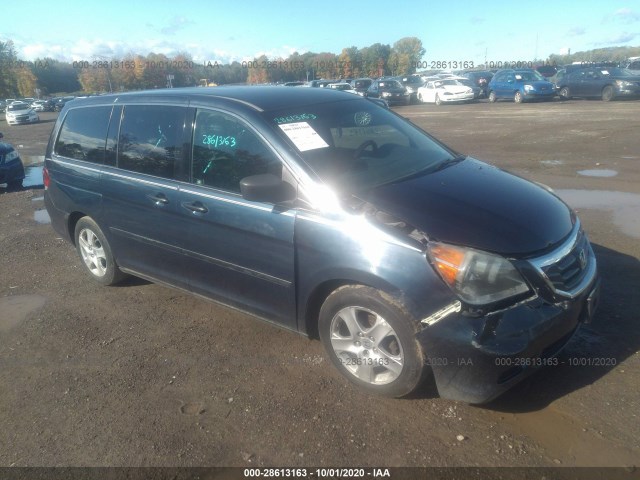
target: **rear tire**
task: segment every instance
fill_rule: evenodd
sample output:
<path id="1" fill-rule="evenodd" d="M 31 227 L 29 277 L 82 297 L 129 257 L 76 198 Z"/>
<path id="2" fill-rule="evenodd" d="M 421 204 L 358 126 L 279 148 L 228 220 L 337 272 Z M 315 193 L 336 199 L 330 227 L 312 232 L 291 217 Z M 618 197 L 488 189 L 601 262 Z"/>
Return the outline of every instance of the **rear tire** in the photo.
<path id="1" fill-rule="evenodd" d="M 407 395 L 416 389 L 430 370 L 425 364 L 423 350 L 415 337 L 420 325 L 405 312 L 401 305 L 382 292 L 364 285 L 348 285 L 338 289 L 329 296 L 321 307 L 319 318 L 319 334 L 324 347 L 331 361 L 344 377 L 362 389 L 382 396 L 399 397 Z"/>
<path id="2" fill-rule="evenodd" d="M 566 87 L 562 87 L 559 92 L 559 96 L 561 100 L 569 100 L 571 97 L 569 88 L 565 86 Z"/>
<path id="3" fill-rule="evenodd" d="M 497 101 L 497 97 L 494 91 L 491 91 L 488 96 L 488 99 L 490 103 L 494 103 Z"/>
<path id="4" fill-rule="evenodd" d="M 524 98 L 521 92 L 520 91 L 516 91 L 514 95 L 514 102 L 517 103 L 522 103 L 524 102 Z"/>
<path id="5" fill-rule="evenodd" d="M 438 106 L 439 106 L 443 103 L 442 102 L 438 94 L 436 94 L 435 100 L 435 104 Z"/>
<path id="6" fill-rule="evenodd" d="M 113 285 L 118 283 L 128 276 L 120 271 L 115 261 L 109 244 L 102 231 L 95 221 L 86 215 L 78 221 L 75 228 L 74 236 L 76 248 L 79 255 L 86 270 L 95 281 L 104 285 Z"/>

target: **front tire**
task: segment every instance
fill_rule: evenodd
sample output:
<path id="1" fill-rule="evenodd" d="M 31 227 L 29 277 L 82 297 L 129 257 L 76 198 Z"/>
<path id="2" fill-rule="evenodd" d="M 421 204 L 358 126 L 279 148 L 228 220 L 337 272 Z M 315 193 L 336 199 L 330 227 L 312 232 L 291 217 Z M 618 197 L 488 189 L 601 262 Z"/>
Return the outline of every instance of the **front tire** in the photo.
<path id="1" fill-rule="evenodd" d="M 74 237 L 76 248 L 86 270 L 94 280 L 104 285 L 113 285 L 123 280 L 127 275 L 121 272 L 116 264 L 109 244 L 103 233 L 97 224 L 89 217 L 83 217 L 76 224 Z"/>
<path id="2" fill-rule="evenodd" d="M 442 105 L 442 101 L 437 93 L 435 99 L 435 104 L 438 106 Z"/>
<path id="3" fill-rule="evenodd" d="M 423 350 L 415 337 L 420 325 L 385 294 L 373 288 L 360 285 L 349 285 L 340 288 L 332 293 L 325 301 L 320 311 L 319 322 L 319 333 L 324 347 L 330 359 L 343 376 L 363 390 L 384 396 L 401 397 L 409 394 L 418 387 L 429 370 L 425 364 Z"/>
<path id="4" fill-rule="evenodd" d="M 602 91 L 602 100 L 607 102 L 613 100 L 615 94 L 614 90 L 612 86 L 608 85 L 607 87 L 606 85 Z"/>
<path id="5" fill-rule="evenodd" d="M 565 86 L 560 89 L 559 94 L 561 100 L 568 100 L 572 97 L 570 97 L 570 92 L 569 88 Z"/>
<path id="6" fill-rule="evenodd" d="M 521 92 L 520 91 L 516 91 L 514 95 L 514 102 L 517 103 L 523 103 L 524 99 L 524 98 Z"/>

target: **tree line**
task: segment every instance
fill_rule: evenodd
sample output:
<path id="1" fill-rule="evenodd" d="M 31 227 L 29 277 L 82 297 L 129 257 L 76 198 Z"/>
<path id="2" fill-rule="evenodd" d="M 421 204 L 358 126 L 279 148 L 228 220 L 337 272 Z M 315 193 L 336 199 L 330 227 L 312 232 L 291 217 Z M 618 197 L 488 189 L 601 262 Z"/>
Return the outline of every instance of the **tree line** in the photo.
<path id="1" fill-rule="evenodd" d="M 420 39 L 413 37 L 407 37 L 397 41 L 392 46 L 378 43 L 359 49 L 355 47 L 344 48 L 340 54 L 307 52 L 302 54 L 296 52 L 285 58 L 270 59 L 263 55 L 252 60 L 222 64 L 216 61 L 194 62 L 188 53 L 180 53 L 171 57 L 161 54 L 152 53 L 145 55 L 130 54 L 122 58 L 95 57 L 90 60 L 67 62 L 46 58 L 27 61 L 19 59 L 12 41 L 0 42 L 0 98 L 20 96 L 27 97 L 79 92 L 112 92 L 145 89 L 206 85 L 274 83 L 292 81 L 304 81 L 322 78 L 352 78 L 364 76 L 401 75 L 415 72 L 415 66 L 425 52 Z"/>

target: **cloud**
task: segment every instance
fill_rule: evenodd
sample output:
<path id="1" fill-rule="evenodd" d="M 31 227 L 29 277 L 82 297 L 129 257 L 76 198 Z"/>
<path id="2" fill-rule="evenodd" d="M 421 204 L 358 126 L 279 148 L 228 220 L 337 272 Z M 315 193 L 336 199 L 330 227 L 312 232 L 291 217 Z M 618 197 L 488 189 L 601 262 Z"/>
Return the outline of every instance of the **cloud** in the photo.
<path id="1" fill-rule="evenodd" d="M 627 43 L 633 40 L 638 37 L 639 33 L 633 33 L 623 32 L 618 35 L 613 37 L 610 37 L 601 43 L 611 45 L 615 45 Z"/>
<path id="2" fill-rule="evenodd" d="M 575 28 L 571 28 L 567 33 L 567 36 L 572 36 L 570 37 L 576 36 L 580 36 L 585 34 L 586 32 L 585 28 L 583 27 L 573 27 Z"/>
<path id="3" fill-rule="evenodd" d="M 175 35 L 179 31 L 186 28 L 190 25 L 194 24 L 194 22 L 182 16 L 172 18 L 168 25 L 163 27 L 159 30 L 161 34 L 166 35 Z"/>
<path id="4" fill-rule="evenodd" d="M 629 8 L 621 8 L 604 17 L 602 23 L 609 23 L 611 22 L 616 23 L 631 24 L 640 21 L 640 14 Z"/>

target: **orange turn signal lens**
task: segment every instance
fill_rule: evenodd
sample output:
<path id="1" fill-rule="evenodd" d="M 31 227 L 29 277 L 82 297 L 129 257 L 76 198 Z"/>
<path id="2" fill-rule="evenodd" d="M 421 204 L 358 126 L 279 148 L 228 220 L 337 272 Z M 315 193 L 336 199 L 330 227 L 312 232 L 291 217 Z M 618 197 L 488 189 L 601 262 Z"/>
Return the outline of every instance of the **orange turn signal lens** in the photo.
<path id="1" fill-rule="evenodd" d="M 448 245 L 439 244 L 435 244 L 430 247 L 430 255 L 438 271 L 444 280 L 451 286 L 455 285 L 458 274 L 463 267 L 465 256 L 465 251 Z"/>

